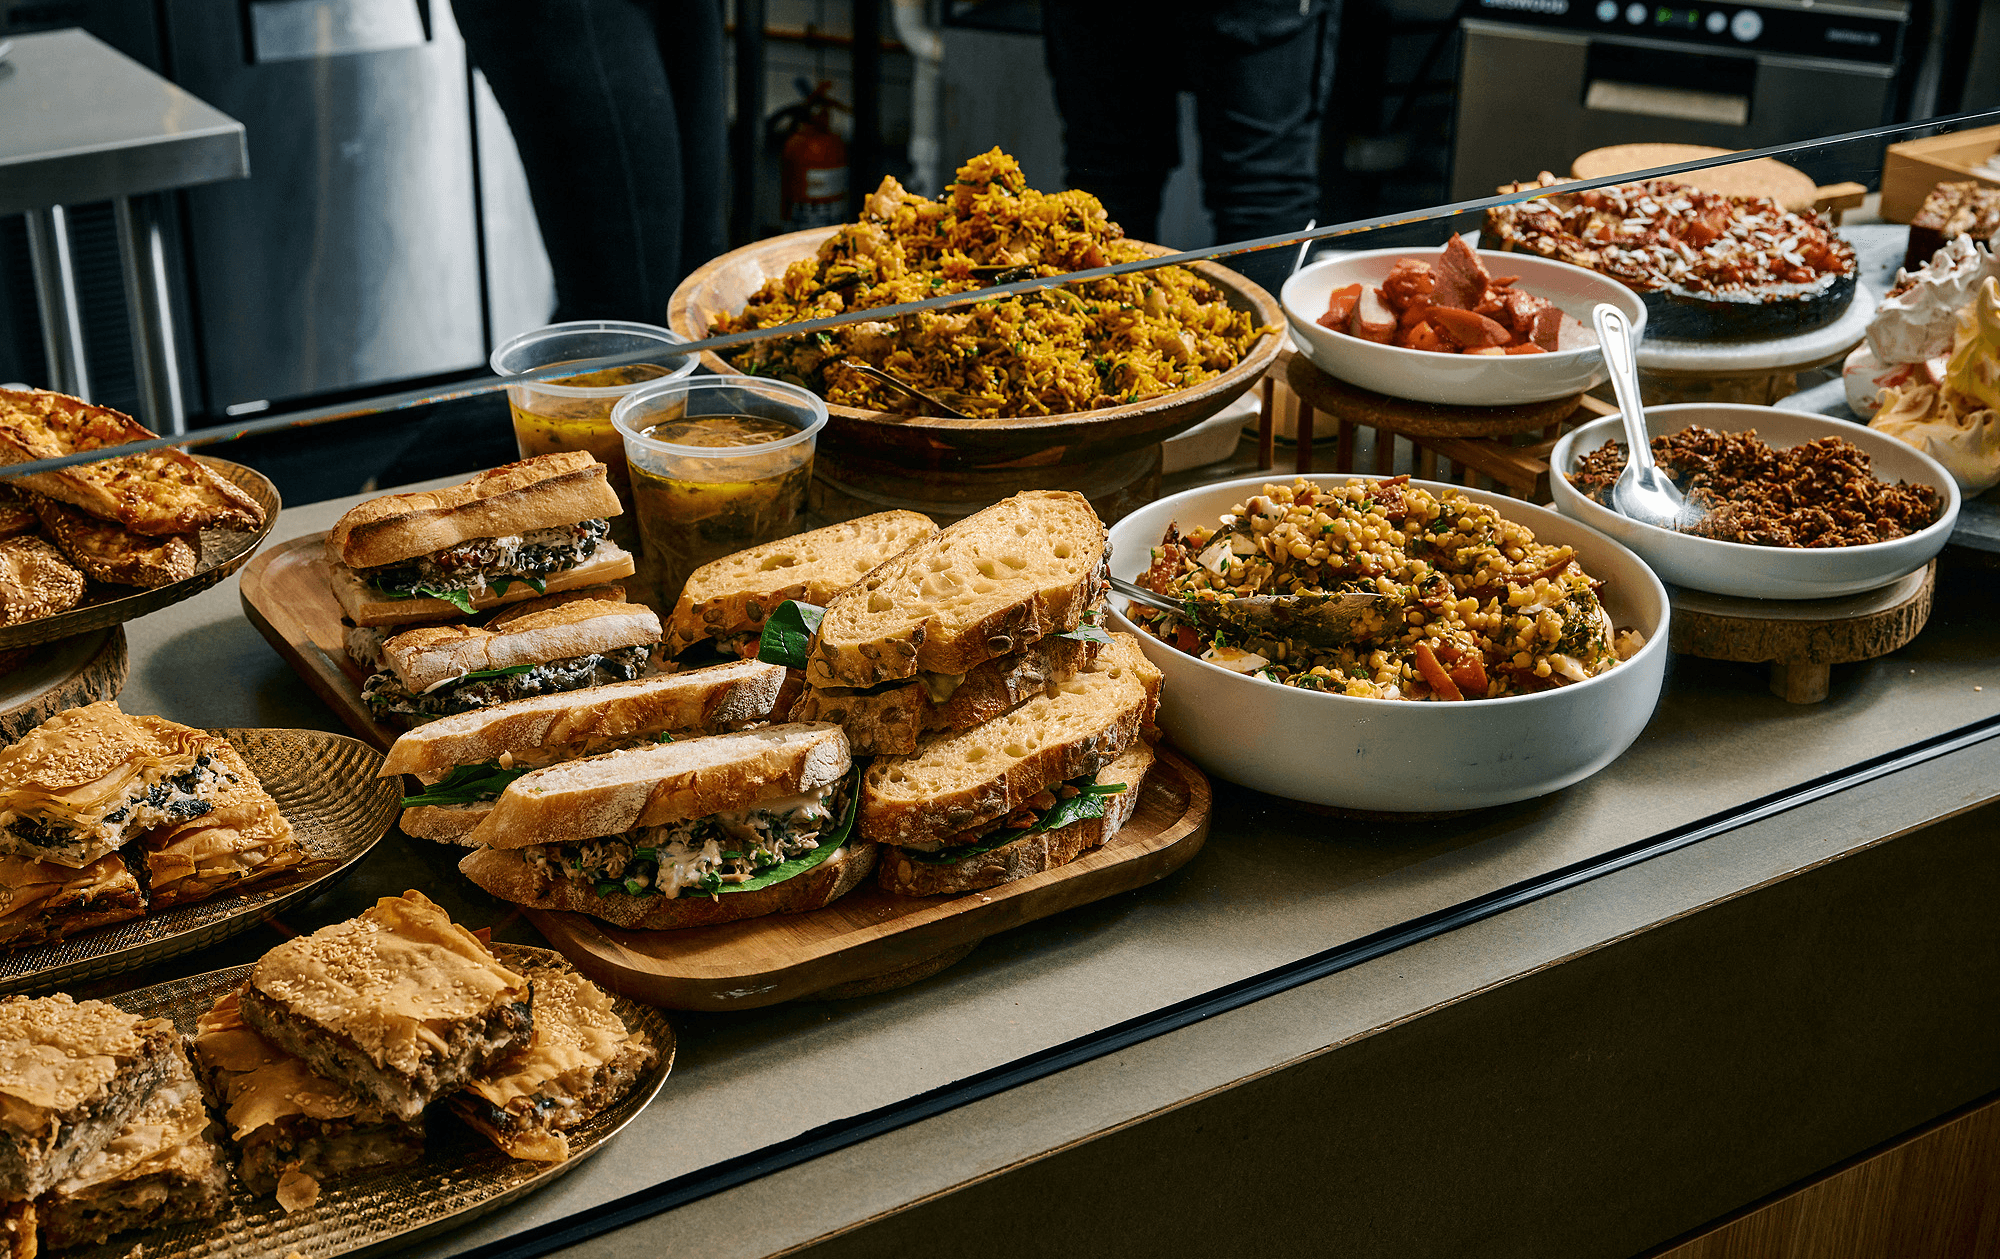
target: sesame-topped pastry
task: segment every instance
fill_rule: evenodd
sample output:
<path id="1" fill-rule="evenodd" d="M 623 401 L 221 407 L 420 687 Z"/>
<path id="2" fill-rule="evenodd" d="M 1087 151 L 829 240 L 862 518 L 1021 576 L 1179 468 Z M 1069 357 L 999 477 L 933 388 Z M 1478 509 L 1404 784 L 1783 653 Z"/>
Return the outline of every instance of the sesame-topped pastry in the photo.
<path id="1" fill-rule="evenodd" d="M 203 900 L 224 892 L 236 893 L 300 865 L 307 857 L 291 826 L 239 752 L 225 741 L 212 749 L 227 778 L 213 797 L 211 811 L 186 822 L 146 834 L 141 840 L 148 877 L 150 908 L 158 910 Z"/>
<path id="2" fill-rule="evenodd" d="M 277 1048 L 243 1023 L 238 990 L 224 995 L 211 1010 L 199 1016 L 192 1048 L 206 1088 L 240 1153 L 238 1174 L 255 1194 L 276 1194 L 285 1206 L 315 1197 L 320 1182 L 363 1169 L 407 1165 L 422 1158 L 425 1129 L 421 1117 L 411 1122 L 393 1118 L 343 1085 L 316 1075 L 301 1059 Z"/>
<path id="3" fill-rule="evenodd" d="M 360 916 L 276 946 L 257 963 L 241 995 L 242 1020 L 280 1048 L 301 1058 L 318 1074 L 344 1082 L 395 1117 L 407 1119 L 528 1041 L 532 1032 L 531 981 L 500 964 L 483 944 L 420 892 L 408 891 L 403 896 L 383 898 Z"/>
<path id="4" fill-rule="evenodd" d="M 52 1250 L 90 1244 L 135 1229 L 211 1219 L 220 1214 L 228 1194 L 227 1171 L 211 1129 L 210 1118 L 182 1047 L 176 1044 L 168 1056 L 168 1071 L 129 1122 L 104 1147 L 80 1163 L 37 1202 L 43 1238 Z"/>
<path id="5" fill-rule="evenodd" d="M 0 853 L 11 853 L 82 869 L 140 833 L 209 813 L 217 793 L 234 776 L 216 753 L 223 739 L 156 716 L 124 714 L 112 700 L 59 713 L 0 752 Z"/>
<path id="6" fill-rule="evenodd" d="M 171 1024 L 161 1019 L 142 1019 L 109 1004 L 57 995 L 41 998 L 12 997 L 0 1002 L 0 1200 L 39 1196 L 101 1149 L 119 1133 L 162 1078 L 171 1072 L 178 1041 Z"/>
<path id="7" fill-rule="evenodd" d="M 619 1101 L 657 1054 L 643 1032 L 627 1028 L 604 991 L 566 965 L 525 966 L 524 971 L 534 984 L 534 1036 L 529 1051 L 476 1078 L 450 1101 L 454 1111 L 513 1158 L 559 1163 L 570 1156 L 564 1133 Z"/>

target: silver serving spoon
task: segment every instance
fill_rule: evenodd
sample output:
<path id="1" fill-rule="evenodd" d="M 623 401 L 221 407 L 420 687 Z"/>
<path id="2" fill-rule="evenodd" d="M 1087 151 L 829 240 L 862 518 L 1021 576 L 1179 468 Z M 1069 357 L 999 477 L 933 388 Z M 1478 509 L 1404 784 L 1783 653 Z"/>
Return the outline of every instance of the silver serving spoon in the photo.
<path id="1" fill-rule="evenodd" d="M 1681 490 L 1659 469 L 1653 457 L 1640 394 L 1630 328 L 1624 314 L 1609 303 L 1600 303 L 1593 309 L 1593 320 L 1623 420 L 1629 460 L 1609 494 L 1614 508 L 1631 519 L 1673 530 L 1690 515 Z"/>
<path id="2" fill-rule="evenodd" d="M 1291 270 L 1291 274 L 1296 274 L 1301 268 L 1305 262 L 1308 251 L 1313 243 L 1310 239 L 1301 242 Z M 1316 229 L 1316 218 L 1310 219 L 1303 230 L 1308 233 Z"/>
<path id="3" fill-rule="evenodd" d="M 973 418 L 927 393 L 896 378 L 888 373 L 856 359 L 841 360 L 841 366 L 887 384 L 924 402 L 946 417 L 966 419 Z"/>
<path id="4" fill-rule="evenodd" d="M 1261 595 L 1200 602 L 1197 606 L 1201 611 L 1213 610 L 1219 619 L 1239 629 L 1269 637 L 1292 638 L 1317 646 L 1338 646 L 1355 640 L 1354 626 L 1363 613 L 1387 597 L 1377 592 L 1340 592 L 1336 593 L 1271 596 Z M 1112 587 L 1132 601 L 1185 618 L 1189 617 L 1190 607 L 1115 575 L 1110 579 Z"/>

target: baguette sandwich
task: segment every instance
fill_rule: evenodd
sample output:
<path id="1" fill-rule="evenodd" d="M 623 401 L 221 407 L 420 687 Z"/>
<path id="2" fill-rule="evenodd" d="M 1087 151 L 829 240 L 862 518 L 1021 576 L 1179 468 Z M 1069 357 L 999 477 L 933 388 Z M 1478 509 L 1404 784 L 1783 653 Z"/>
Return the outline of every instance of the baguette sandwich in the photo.
<path id="1" fill-rule="evenodd" d="M 699 642 L 712 639 L 719 655 L 755 656 L 766 617 L 789 599 L 820 607 L 880 565 L 939 532 L 929 517 L 911 511 L 891 511 L 871 515 L 756 546 L 704 565 L 689 577 L 669 618 L 665 651 L 677 657 Z"/>
<path id="2" fill-rule="evenodd" d="M 1106 639 L 1095 623 L 1107 582 L 1105 529 L 1083 496 L 1061 491 L 1021 493 L 962 520 L 888 561 L 830 600 L 799 657 L 808 685 L 788 717 L 842 723 L 858 755 L 912 754 L 926 732 L 969 730 L 1064 682 L 1091 663 Z M 765 639 L 772 660 L 783 627 Z"/>
<path id="3" fill-rule="evenodd" d="M 874 846 L 849 842 L 854 805 L 848 744 L 839 727 L 828 724 L 785 724 L 610 753 L 537 770 L 510 783 L 470 837 L 482 847 L 461 861 L 459 869 L 490 894 L 534 908 L 585 913 L 628 929 L 673 929 L 820 908 L 852 889 L 874 869 Z"/>
<path id="4" fill-rule="evenodd" d="M 1157 708 L 1161 676 L 1129 635 L 1116 634 L 1087 669 L 1053 689 L 974 729 L 926 737 L 914 754 L 875 759 L 863 777 L 857 829 L 863 838 L 904 851 L 886 851 L 879 880 L 886 889 L 907 894 L 931 894 L 989 887 L 1065 863 L 1106 838 L 1129 816 L 1152 758 L 1144 740 Z"/>
<path id="5" fill-rule="evenodd" d="M 509 783 L 535 769 L 608 751 L 672 742 L 676 735 L 721 733 L 775 720 L 789 700 L 786 669 L 748 659 L 691 670 L 523 699 L 450 715 L 417 727 L 397 738 L 379 772 L 381 776 L 413 774 L 426 789 L 405 799 L 401 825 L 406 833 L 426 839 L 464 843 Z"/>
<path id="6" fill-rule="evenodd" d="M 606 468 L 584 452 L 560 452 L 504 465 L 446 489 L 380 497 L 355 507 L 340 518 L 325 540 L 329 581 L 349 620 L 358 626 L 431 623 L 545 593 L 622 579 L 634 574 L 633 556 L 608 540 L 609 518 L 622 510 L 608 482 Z"/>
<path id="7" fill-rule="evenodd" d="M 384 641 L 380 650 L 384 668 L 363 681 L 361 697 L 379 720 L 413 726 L 441 717 L 528 697 L 575 690 L 640 677 L 651 669 L 651 650 L 662 634 L 658 615 L 643 605 L 586 598 L 516 616 L 502 614 L 484 626 L 460 625 L 411 628 Z"/>

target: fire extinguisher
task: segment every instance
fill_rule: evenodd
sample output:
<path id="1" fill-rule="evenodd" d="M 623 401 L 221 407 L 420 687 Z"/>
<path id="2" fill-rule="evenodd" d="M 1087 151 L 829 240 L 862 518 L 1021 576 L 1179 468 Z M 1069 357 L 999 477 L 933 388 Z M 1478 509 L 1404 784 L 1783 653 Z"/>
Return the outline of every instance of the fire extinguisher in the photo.
<path id="1" fill-rule="evenodd" d="M 833 109 L 847 110 L 847 106 L 831 98 L 832 83 L 823 81 L 808 90 L 807 82 L 802 78 L 797 83 L 806 98 L 773 116 L 771 122 L 773 133 L 784 137 L 781 153 L 781 216 L 787 229 L 794 230 L 833 224 L 844 220 L 850 179 L 846 144 L 831 128 L 830 114 Z"/>

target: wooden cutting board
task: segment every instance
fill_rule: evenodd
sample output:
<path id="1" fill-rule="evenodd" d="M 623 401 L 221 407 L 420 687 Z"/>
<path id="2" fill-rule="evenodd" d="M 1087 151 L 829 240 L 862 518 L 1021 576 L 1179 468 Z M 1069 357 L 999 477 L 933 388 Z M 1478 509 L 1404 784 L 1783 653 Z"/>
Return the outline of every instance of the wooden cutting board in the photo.
<path id="1" fill-rule="evenodd" d="M 325 577 L 323 554 L 324 533 L 314 533 L 262 550 L 241 572 L 240 595 L 245 614 L 278 653 L 339 716 L 359 738 L 386 752 L 399 732 L 376 721 L 361 699 L 362 671 L 345 655 L 343 612 Z"/>
<path id="2" fill-rule="evenodd" d="M 748 1009 L 793 1000 L 854 985 L 904 972 L 908 983 L 931 974 L 933 959 L 955 960 L 986 936 L 1154 882 L 1182 866 L 1198 852 L 1208 832 L 1211 792 L 1207 777 L 1180 754 L 1161 746 L 1132 818 L 1104 845 L 1067 865 L 992 889 L 950 897 L 901 897 L 881 891 L 872 881 L 824 909 L 679 931 L 626 931 L 577 913 L 523 911 L 545 938 L 594 980 L 626 996 L 663 1007 L 696 1010 Z"/>

